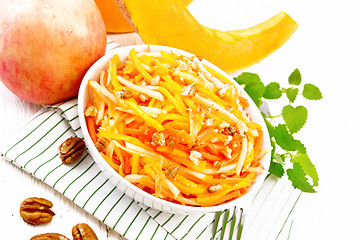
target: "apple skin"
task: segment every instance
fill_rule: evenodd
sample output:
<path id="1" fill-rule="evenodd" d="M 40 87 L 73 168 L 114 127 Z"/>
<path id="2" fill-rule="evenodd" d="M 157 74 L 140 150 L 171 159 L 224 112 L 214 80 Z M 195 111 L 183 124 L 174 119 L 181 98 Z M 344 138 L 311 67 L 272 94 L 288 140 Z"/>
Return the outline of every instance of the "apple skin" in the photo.
<path id="1" fill-rule="evenodd" d="M 93 0 L 1 0 L 0 5 L 0 79 L 7 88 L 20 98 L 36 104 L 52 104 L 76 96 L 83 77 L 90 66 L 97 60 L 105 54 L 106 42 L 106 35 L 105 24 L 97 7 Z"/>

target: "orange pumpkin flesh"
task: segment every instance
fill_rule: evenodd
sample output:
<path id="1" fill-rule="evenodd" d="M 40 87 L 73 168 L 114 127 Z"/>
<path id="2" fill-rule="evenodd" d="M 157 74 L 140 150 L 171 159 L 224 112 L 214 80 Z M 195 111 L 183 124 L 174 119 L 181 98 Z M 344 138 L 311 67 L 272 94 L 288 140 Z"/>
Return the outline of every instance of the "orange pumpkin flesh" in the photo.
<path id="1" fill-rule="evenodd" d="M 281 47 L 291 36 L 295 31 L 298 25 L 288 14 L 281 12 L 268 20 L 255 26 L 243 30 L 227 31 L 222 31 L 209 28 L 200 24 L 191 14 L 186 7 L 192 1 L 170 0 L 123 0 L 119 4 L 124 4 L 128 13 L 131 17 L 132 24 L 136 27 L 137 31 L 146 44 L 155 44 L 169 46 L 185 50 L 203 57 L 221 68 L 227 72 L 234 72 L 245 68 L 257 63 Z"/>
<path id="2" fill-rule="evenodd" d="M 116 0 L 94 0 L 97 5 L 101 13 L 103 19 L 105 23 L 106 31 L 109 33 L 123 33 L 134 32 L 134 30 L 130 25 L 123 15 L 121 11 L 119 10 L 115 1 Z"/>

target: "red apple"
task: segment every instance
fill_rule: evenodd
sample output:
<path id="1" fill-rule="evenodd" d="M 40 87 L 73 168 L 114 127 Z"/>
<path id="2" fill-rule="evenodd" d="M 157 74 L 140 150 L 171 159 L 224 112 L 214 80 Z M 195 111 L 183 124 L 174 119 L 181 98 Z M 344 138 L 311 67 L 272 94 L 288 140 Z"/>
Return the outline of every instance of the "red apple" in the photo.
<path id="1" fill-rule="evenodd" d="M 106 42 L 106 32 L 104 22 L 94 0 L 0 0 L 0 79 L 7 88 L 20 98 L 33 103 L 42 104 L 52 104 L 77 95 L 81 80 L 90 66 L 98 59 L 105 54 Z"/>

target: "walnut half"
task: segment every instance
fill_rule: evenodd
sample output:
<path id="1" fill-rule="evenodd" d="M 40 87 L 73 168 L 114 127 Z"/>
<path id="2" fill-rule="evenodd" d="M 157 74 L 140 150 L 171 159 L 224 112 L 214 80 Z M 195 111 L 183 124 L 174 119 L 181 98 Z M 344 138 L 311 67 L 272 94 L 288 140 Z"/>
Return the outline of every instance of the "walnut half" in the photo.
<path id="1" fill-rule="evenodd" d="M 61 234 L 57 233 L 45 233 L 43 234 L 39 234 L 34 236 L 29 240 L 68 240 L 70 239 L 66 237 Z"/>
<path id="2" fill-rule="evenodd" d="M 52 220 L 52 217 L 56 214 L 50 209 L 53 205 L 52 202 L 48 200 L 43 198 L 32 197 L 26 199 L 21 203 L 20 208 L 20 215 L 23 219 L 25 221 L 31 224 L 36 225 L 48 223 Z"/>
<path id="3" fill-rule="evenodd" d="M 83 140 L 81 138 L 77 137 L 70 137 L 59 146 L 60 156 L 60 158 L 64 164 L 69 164 L 75 161 L 81 156 L 85 149 L 85 144 Z"/>
<path id="4" fill-rule="evenodd" d="M 79 223 L 72 228 L 72 232 L 73 240 L 98 240 L 98 239 L 92 228 L 87 224 L 85 223 Z"/>

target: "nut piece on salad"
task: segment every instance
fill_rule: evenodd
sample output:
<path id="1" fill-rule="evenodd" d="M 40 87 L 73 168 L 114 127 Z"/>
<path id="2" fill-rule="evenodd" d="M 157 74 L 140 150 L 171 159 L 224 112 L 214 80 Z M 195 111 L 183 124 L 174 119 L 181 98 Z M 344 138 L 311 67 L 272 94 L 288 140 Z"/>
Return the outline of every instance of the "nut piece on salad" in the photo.
<path id="1" fill-rule="evenodd" d="M 21 204 L 20 207 L 20 215 L 23 219 L 24 221 L 34 225 L 36 225 L 48 223 L 52 220 L 52 217 L 56 214 L 50 209 L 53 205 L 52 202 L 44 198 L 33 197 L 25 199 Z"/>
<path id="2" fill-rule="evenodd" d="M 64 164 L 69 164 L 77 160 L 83 153 L 85 149 L 85 144 L 83 140 L 81 138 L 77 137 L 70 137 L 59 146 L 60 156 L 60 158 Z"/>
<path id="3" fill-rule="evenodd" d="M 96 143 L 95 146 L 99 152 L 105 152 L 105 151 L 109 144 L 109 140 L 105 138 L 101 137 L 100 137 Z"/>

